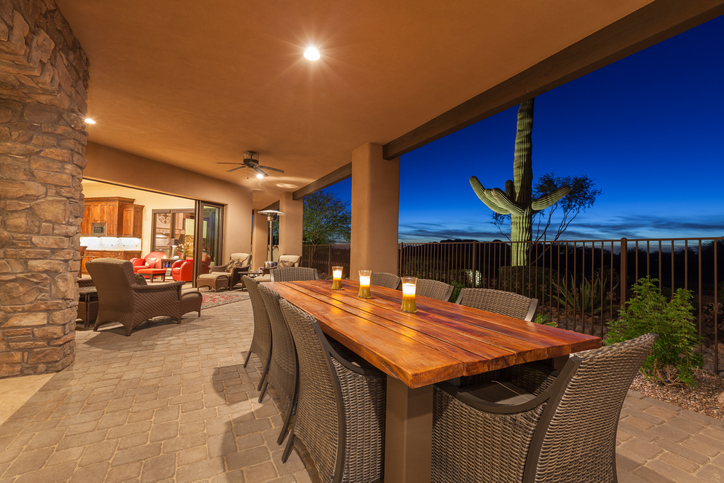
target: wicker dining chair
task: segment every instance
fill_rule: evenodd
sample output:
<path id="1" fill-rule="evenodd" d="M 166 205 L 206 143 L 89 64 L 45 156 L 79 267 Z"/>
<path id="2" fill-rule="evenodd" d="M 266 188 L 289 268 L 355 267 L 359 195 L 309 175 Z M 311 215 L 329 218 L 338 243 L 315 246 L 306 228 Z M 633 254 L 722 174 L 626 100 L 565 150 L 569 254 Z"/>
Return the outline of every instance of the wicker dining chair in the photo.
<path id="1" fill-rule="evenodd" d="M 428 297 L 444 301 L 449 301 L 454 291 L 454 286 L 448 284 L 440 281 L 425 279 L 417 279 L 416 294 L 422 296 Z"/>
<path id="2" fill-rule="evenodd" d="M 370 284 L 373 285 L 385 287 L 393 289 L 397 289 L 400 284 L 400 277 L 395 274 L 383 272 L 373 272 L 371 275 Z"/>
<path id="3" fill-rule="evenodd" d="M 272 332 L 266 307 L 258 289 L 259 285 L 252 277 L 244 276 L 242 279 L 249 295 L 251 301 L 254 319 L 254 331 L 251 344 L 244 362 L 243 367 L 246 367 L 251 357 L 252 353 L 256 354 L 262 365 L 261 377 L 257 389 L 261 391 L 267 375 L 272 351 Z M 263 400 L 264 392 L 262 391 L 259 397 L 259 402 Z"/>
<path id="4" fill-rule="evenodd" d="M 280 305 L 282 313 L 293 336 L 298 356 L 300 380 L 296 414 L 282 458 L 285 463 L 293 446 L 295 438 L 299 438 L 305 445 L 317 469 L 322 481 L 372 482 L 383 479 L 386 394 L 386 375 L 367 364 L 355 366 L 339 355 L 328 343 L 315 318 L 285 300 L 281 300 Z"/>
<path id="5" fill-rule="evenodd" d="M 456 303 L 466 306 L 480 309 L 528 321 L 533 321 L 538 304 L 538 299 L 525 297 L 525 296 L 511 292 L 498 290 L 478 288 L 462 288 Z"/>
<path id="6" fill-rule="evenodd" d="M 436 483 L 480 482 L 484 483 L 529 482 L 551 483 L 576 482 L 617 482 L 615 452 L 617 427 L 623 402 L 632 381 L 656 339 L 656 334 L 648 334 L 638 338 L 598 349 L 572 354 L 559 374 L 529 367 L 514 367 L 498 372 L 502 378 L 462 390 L 448 383 L 437 384 L 434 389 L 432 471 L 432 481 Z"/>
<path id="7" fill-rule="evenodd" d="M 182 315 L 196 311 L 200 317 L 202 296 L 198 291 L 182 292 L 183 282 L 176 282 L 147 285 L 138 283 L 130 261 L 106 258 L 99 258 L 86 263 L 86 268 L 97 290 L 98 302 L 98 313 L 94 325 L 94 330 L 107 323 L 120 322 L 124 327 L 128 337 L 138 325 L 154 317 L 167 316 L 174 318 L 180 324 Z"/>
<path id="8" fill-rule="evenodd" d="M 266 391 L 267 384 L 271 384 L 281 400 L 283 422 L 277 443 L 282 444 L 287 432 L 291 418 L 296 409 L 298 385 L 298 369 L 297 354 L 292 335 L 283 317 L 279 304 L 280 296 L 274 291 L 260 284 L 258 288 L 266 308 L 272 330 L 272 345 L 273 349 L 266 379 L 262 392 Z"/>
<path id="9" fill-rule="evenodd" d="M 312 280 L 319 280 L 317 268 L 295 267 L 279 267 L 271 270 L 271 282 L 278 282 L 301 281 Z"/>

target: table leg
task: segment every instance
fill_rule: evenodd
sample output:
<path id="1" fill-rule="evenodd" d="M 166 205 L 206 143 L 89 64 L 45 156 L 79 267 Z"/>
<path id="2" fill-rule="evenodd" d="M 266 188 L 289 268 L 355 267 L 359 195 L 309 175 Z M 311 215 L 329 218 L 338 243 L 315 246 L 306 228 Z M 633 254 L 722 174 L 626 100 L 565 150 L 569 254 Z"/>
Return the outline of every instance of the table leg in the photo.
<path id="1" fill-rule="evenodd" d="M 86 312 L 86 317 L 84 323 L 84 328 L 88 328 L 90 316 L 89 317 L 90 311 L 90 295 L 91 294 L 88 293 L 84 294 L 84 299 L 86 307 L 85 306 Z"/>
<path id="2" fill-rule="evenodd" d="M 385 483 L 429 483 L 431 478 L 432 419 L 433 401 L 433 385 L 412 389 L 399 380 L 388 375 L 387 382 L 386 432 L 385 453 Z"/>

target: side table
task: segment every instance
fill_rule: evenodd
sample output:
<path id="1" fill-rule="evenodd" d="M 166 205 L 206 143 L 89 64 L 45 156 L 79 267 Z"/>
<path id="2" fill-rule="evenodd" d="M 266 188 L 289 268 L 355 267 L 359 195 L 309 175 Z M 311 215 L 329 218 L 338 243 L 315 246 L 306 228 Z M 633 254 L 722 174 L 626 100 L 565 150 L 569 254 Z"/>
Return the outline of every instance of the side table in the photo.
<path id="1" fill-rule="evenodd" d="M 85 304 L 86 316 L 84 323 L 84 328 L 88 328 L 88 325 L 90 321 L 90 306 L 93 296 L 97 297 L 97 290 L 95 286 L 86 286 L 82 287 L 79 287 L 79 296 L 82 297 Z"/>

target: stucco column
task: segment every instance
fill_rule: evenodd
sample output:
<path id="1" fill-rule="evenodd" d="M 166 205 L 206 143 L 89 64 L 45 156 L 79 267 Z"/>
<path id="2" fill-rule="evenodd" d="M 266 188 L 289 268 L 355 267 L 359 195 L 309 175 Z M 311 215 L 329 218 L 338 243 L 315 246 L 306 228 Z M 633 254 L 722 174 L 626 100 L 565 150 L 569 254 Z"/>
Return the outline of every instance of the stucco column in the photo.
<path id="1" fill-rule="evenodd" d="M 267 216 L 258 214 L 257 212 L 254 212 L 253 217 L 252 248 L 252 266 L 256 271 L 262 268 L 268 256 L 268 225 Z"/>
<path id="2" fill-rule="evenodd" d="M 303 200 L 294 200 L 292 192 L 285 192 L 280 199 L 280 206 L 279 210 L 284 213 L 279 219 L 279 255 L 302 255 L 303 237 Z"/>
<path id="3" fill-rule="evenodd" d="M 383 148 L 378 144 L 368 143 L 352 151 L 352 178 L 350 279 L 358 280 L 358 270 L 363 269 L 394 273 L 398 272 L 398 231 L 399 209 L 399 157 L 388 161 L 382 158 Z"/>
<path id="4" fill-rule="evenodd" d="M 88 60 L 54 2 L 38 2 L 34 0 L 5 0 L 0 9 L 0 60 L 2 75 L 0 86 L 0 377 L 59 371 L 74 362 L 75 324 L 78 301 L 76 278 L 80 266 L 79 243 L 79 227 L 83 214 L 82 176 L 86 163 L 84 156 L 87 134 L 84 127 L 88 81 Z"/>

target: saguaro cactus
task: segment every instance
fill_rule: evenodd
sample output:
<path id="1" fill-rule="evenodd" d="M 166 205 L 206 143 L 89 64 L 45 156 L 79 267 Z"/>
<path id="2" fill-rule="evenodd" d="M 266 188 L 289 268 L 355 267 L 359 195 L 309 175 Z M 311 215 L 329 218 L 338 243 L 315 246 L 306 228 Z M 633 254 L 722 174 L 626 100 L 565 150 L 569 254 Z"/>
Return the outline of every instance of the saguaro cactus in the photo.
<path id="1" fill-rule="evenodd" d="M 532 219 L 534 214 L 554 204 L 570 192 L 570 186 L 563 186 L 551 193 L 542 196 L 534 200 L 532 196 L 532 135 L 534 104 L 534 97 L 522 103 L 518 109 L 517 130 L 514 155 L 514 180 L 506 180 L 504 192 L 498 188 L 485 189 L 475 176 L 471 176 L 470 183 L 474 191 L 483 203 L 496 213 L 511 216 L 511 237 L 512 245 L 511 266 L 527 265 L 527 244 L 520 242 L 532 241 Z"/>

